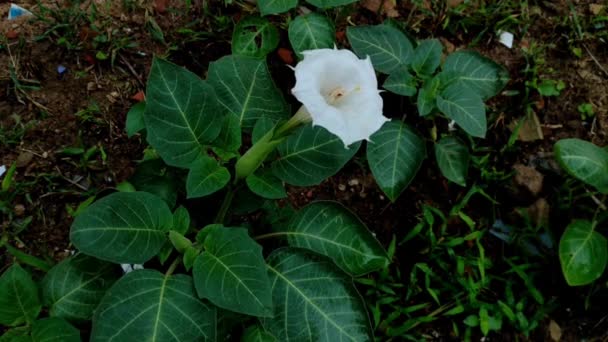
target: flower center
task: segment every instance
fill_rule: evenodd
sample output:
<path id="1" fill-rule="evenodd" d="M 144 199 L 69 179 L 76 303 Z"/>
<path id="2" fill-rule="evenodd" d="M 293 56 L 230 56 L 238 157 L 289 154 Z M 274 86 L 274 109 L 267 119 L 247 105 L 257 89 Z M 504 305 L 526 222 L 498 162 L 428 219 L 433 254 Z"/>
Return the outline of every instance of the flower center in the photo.
<path id="1" fill-rule="evenodd" d="M 330 91 L 325 97 L 327 103 L 333 106 L 333 105 L 337 105 L 348 95 L 354 91 L 360 91 L 361 87 L 358 85 L 351 90 L 350 91 L 341 86 L 339 86 Z"/>

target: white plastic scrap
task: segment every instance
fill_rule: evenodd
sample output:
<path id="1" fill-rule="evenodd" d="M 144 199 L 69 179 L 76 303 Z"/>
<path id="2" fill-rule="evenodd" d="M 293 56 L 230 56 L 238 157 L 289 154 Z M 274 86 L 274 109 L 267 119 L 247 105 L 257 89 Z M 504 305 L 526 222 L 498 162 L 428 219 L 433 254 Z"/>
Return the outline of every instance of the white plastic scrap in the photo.
<path id="1" fill-rule="evenodd" d="M 11 4 L 8 15 L 8 20 L 13 20 L 19 17 L 24 16 L 29 16 L 33 15 L 31 12 L 22 7 L 15 4 Z"/>
<path id="2" fill-rule="evenodd" d="M 126 274 L 135 270 L 137 270 L 144 269 L 143 265 L 139 264 L 122 264 L 120 265 L 123 270 L 124 273 Z"/>
<path id="3" fill-rule="evenodd" d="M 0 178 L 6 171 L 7 170 L 5 165 L 0 165 Z"/>
<path id="4" fill-rule="evenodd" d="M 504 45 L 508 48 L 511 49 L 513 45 L 514 37 L 514 36 L 512 33 L 504 31 L 498 31 L 499 37 L 499 42 Z"/>

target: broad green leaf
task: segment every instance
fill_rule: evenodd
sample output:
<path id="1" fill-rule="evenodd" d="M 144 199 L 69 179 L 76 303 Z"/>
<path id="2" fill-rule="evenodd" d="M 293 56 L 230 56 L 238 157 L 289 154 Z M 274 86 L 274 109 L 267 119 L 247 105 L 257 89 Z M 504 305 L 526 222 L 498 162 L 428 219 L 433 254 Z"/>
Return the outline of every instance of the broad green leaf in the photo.
<path id="1" fill-rule="evenodd" d="M 413 179 L 421 166 L 426 156 L 426 148 L 425 143 L 411 128 L 400 122 L 392 121 L 384 124 L 379 131 L 372 135 L 371 140 L 367 146 L 367 157 L 370 168 L 377 183 L 390 200 L 394 202 Z"/>
<path id="2" fill-rule="evenodd" d="M 411 63 L 411 68 L 419 75 L 426 75 L 424 76 L 432 75 L 440 64 L 441 63 L 441 59 L 443 47 L 440 41 L 436 39 L 422 40 L 414 51 Z"/>
<path id="3" fill-rule="evenodd" d="M 59 318 L 48 318 L 40 320 L 34 322 L 32 328 L 32 340 L 36 342 L 77 342 L 81 341 L 80 335 L 80 331 L 63 319 Z"/>
<path id="4" fill-rule="evenodd" d="M 466 132 L 470 135 L 476 137 L 484 138 L 487 130 L 487 122 L 484 102 L 475 91 L 460 84 L 453 84 L 442 91 L 441 91 L 436 100 L 438 109 L 448 117 L 453 120 Z"/>
<path id="5" fill-rule="evenodd" d="M 190 228 L 191 222 L 190 214 L 186 208 L 180 205 L 173 213 L 173 222 L 171 230 L 173 230 L 183 235 L 187 234 Z"/>
<path id="6" fill-rule="evenodd" d="M 184 168 L 188 168 L 190 164 L 206 153 L 206 145 L 215 139 L 220 132 L 223 116 L 221 108 L 218 104 L 214 90 L 208 83 L 186 69 L 155 57 L 147 84 L 147 102 L 144 115 L 148 141 L 168 165 Z"/>
<path id="7" fill-rule="evenodd" d="M 0 278 L 0 324 L 7 326 L 17 326 L 26 323 L 30 323 L 34 321 L 40 312 L 41 306 L 38 294 L 38 288 L 32 279 L 30 274 L 17 264 L 14 264 L 4 272 Z"/>
<path id="8" fill-rule="evenodd" d="M 346 33 L 353 50 L 361 58 L 366 58 L 369 56 L 375 69 L 383 73 L 390 74 L 402 65 L 409 65 L 414 50 L 412 44 L 408 38 L 398 29 L 388 25 L 382 24 L 374 26 L 364 26 L 348 27 Z"/>
<path id="9" fill-rule="evenodd" d="M 231 176 L 229 171 L 224 167 L 219 165 L 217 161 L 210 157 L 202 157 L 193 165 L 188 174 L 186 185 L 187 195 L 188 198 L 194 198 L 206 196 L 220 190 L 228 184 Z"/>
<path id="10" fill-rule="evenodd" d="M 278 30 L 266 19 L 258 17 L 249 17 L 240 20 L 234 28 L 232 40 L 232 53 L 236 55 L 241 55 L 260 58 L 265 56 L 274 50 L 278 46 L 279 40 Z"/>
<path id="11" fill-rule="evenodd" d="M 193 273 L 196 290 L 199 296 L 207 299 L 218 307 L 253 316 L 267 316 L 271 314 L 272 302 L 269 279 L 267 275 L 261 247 L 249 236 L 245 228 L 228 228 L 217 226 L 213 226 L 204 229 L 208 231 L 204 241 L 205 251 L 197 257 L 194 266 Z"/>
<path id="12" fill-rule="evenodd" d="M 144 192 L 118 192 L 107 196 L 97 201 L 76 217 L 71 227 L 70 238 L 71 242 L 82 252 L 100 259 L 117 263 L 143 264 L 158 253 L 167 239 L 167 232 L 172 226 L 172 213 L 164 201 L 154 195 Z"/>
<path id="13" fill-rule="evenodd" d="M 22 326 L 15 328 L 6 330 L 0 337 L 0 342 L 34 342 L 30 336 L 30 332 L 31 328 L 26 326 Z"/>
<path id="14" fill-rule="evenodd" d="M 605 270 L 608 259 L 608 243 L 605 237 L 599 233 L 595 231 L 592 223 L 585 220 L 575 220 L 569 224 L 561 238 L 559 245 L 559 254 L 562 271 L 567 282 L 571 286 L 576 286 L 588 284 L 599 278 Z"/>
<path id="15" fill-rule="evenodd" d="M 443 72 L 449 72 L 452 76 L 450 82 L 454 82 L 462 86 L 469 87 L 473 92 L 477 94 L 484 100 L 489 98 L 499 93 L 507 83 L 509 79 L 508 73 L 505 68 L 499 65 L 490 59 L 485 57 L 474 51 L 459 51 L 449 55 L 446 59 L 443 66 Z"/>
<path id="16" fill-rule="evenodd" d="M 264 328 L 258 325 L 254 325 L 247 328 L 243 333 L 241 338 L 241 342 L 276 342 L 277 340 L 273 335 L 265 331 Z"/>
<path id="17" fill-rule="evenodd" d="M 211 143 L 214 152 L 219 155 L 224 159 L 227 160 L 232 158 L 238 156 L 238 151 L 242 143 L 242 134 L 238 118 L 234 115 L 227 115 L 224 119 L 221 132 L 220 133 L 216 140 Z"/>
<path id="18" fill-rule="evenodd" d="M 273 14 L 278 14 L 286 12 L 293 8 L 297 7 L 297 0 L 258 0 L 258 5 L 260 12 L 262 16 Z"/>
<path id="19" fill-rule="evenodd" d="M 145 102 L 139 102 L 131 107 L 131 108 L 127 114 L 126 125 L 125 129 L 128 137 L 132 137 L 132 136 L 145 128 L 144 116 L 145 108 Z"/>
<path id="20" fill-rule="evenodd" d="M 161 159 L 149 159 L 151 160 L 146 160 L 137 165 L 136 171 L 129 179 L 130 183 L 134 186 L 136 190 L 151 193 L 161 198 L 171 207 L 175 206 L 177 199 L 178 190 L 181 186 L 177 181 L 177 177 L 171 168 L 166 165 Z"/>
<path id="21" fill-rule="evenodd" d="M 470 153 L 468 149 L 458 138 L 452 137 L 445 137 L 435 144 L 435 157 L 442 174 L 449 180 L 462 186 L 466 186 L 466 175 L 467 177 L 470 158 Z"/>
<path id="22" fill-rule="evenodd" d="M 313 12 L 308 14 L 297 16 L 289 25 L 288 32 L 289 40 L 293 48 L 299 59 L 303 58 L 302 51 L 326 48 L 333 48 L 335 41 L 335 29 L 332 23 L 327 17 Z"/>
<path id="23" fill-rule="evenodd" d="M 436 107 L 436 100 L 438 92 L 440 85 L 440 77 L 435 77 L 426 81 L 420 89 L 417 98 L 417 106 L 420 116 L 425 116 L 431 114 Z"/>
<path id="24" fill-rule="evenodd" d="M 395 71 L 388 76 L 383 85 L 384 88 L 396 94 L 404 96 L 412 96 L 416 94 L 417 90 L 417 84 L 416 80 L 407 70 L 407 68 L 400 68 Z"/>
<path id="25" fill-rule="evenodd" d="M 256 173 L 252 174 L 246 178 L 246 183 L 249 189 L 253 192 L 261 197 L 269 199 L 278 199 L 285 198 L 287 195 L 283 185 L 282 181 L 269 172 Z"/>
<path id="26" fill-rule="evenodd" d="M 231 114 L 236 115 L 242 128 L 252 128 L 257 120 L 262 117 L 268 117 L 274 119 L 283 119 L 289 115 L 288 107 L 280 92 L 276 87 L 269 73 L 265 60 L 245 56 L 229 55 L 221 58 L 210 64 L 208 82 L 214 86 L 219 103 Z"/>
<path id="27" fill-rule="evenodd" d="M 91 336 L 91 342 L 120 341 L 216 341 L 217 312 L 215 308 L 199 300 L 195 295 L 192 277 L 184 275 L 164 275 L 154 270 L 138 270 L 129 273 L 124 276 L 111 287 L 102 300 L 94 315 Z"/>
<path id="28" fill-rule="evenodd" d="M 66 319 L 79 321 L 90 320 L 95 309 L 106 291 L 120 276 L 120 268 L 116 269 L 116 265 L 100 261 L 86 255 L 79 255 L 69 258 L 56 265 L 46 274 L 41 284 L 44 302 L 49 308 L 49 315 L 53 317 L 61 317 Z"/>
<path id="29" fill-rule="evenodd" d="M 336 202 L 323 201 L 310 204 L 298 212 L 288 225 L 287 231 L 283 232 L 287 237 L 290 246 L 308 249 L 331 258 L 340 267 L 347 272 L 355 276 L 359 276 L 384 267 L 389 262 L 385 251 L 360 219 L 347 209 Z"/>
<path id="30" fill-rule="evenodd" d="M 572 176 L 588 184 L 593 186 L 603 193 L 608 193 L 608 150 L 597 146 L 590 142 L 578 139 L 561 139 L 554 146 L 556 158 L 562 168 Z"/>
<path id="31" fill-rule="evenodd" d="M 264 137 L 264 136 L 277 125 L 278 121 L 274 119 L 263 117 L 257 120 L 252 131 L 252 143 L 254 144 Z"/>
<path id="32" fill-rule="evenodd" d="M 317 185 L 327 178 L 337 173 L 357 152 L 362 143 L 358 142 L 346 147 L 341 139 L 319 126 L 306 125 L 287 138 L 278 148 L 280 157 L 271 164 L 274 174 L 287 183 L 292 185 L 303 186 Z"/>
<path id="33" fill-rule="evenodd" d="M 309 341 L 324 342 L 347 341 L 373 341 L 373 336 L 364 303 L 352 283 L 352 279 L 335 266 L 330 260 L 301 249 L 283 248 L 274 251 L 267 259 L 274 304 L 274 314 L 272 318 L 263 319 L 262 323 L 265 329 L 280 341 Z"/>
<path id="34" fill-rule="evenodd" d="M 358 0 L 305 0 L 309 3 L 319 8 L 325 9 L 335 7 L 341 6 L 353 3 L 357 1 Z"/>

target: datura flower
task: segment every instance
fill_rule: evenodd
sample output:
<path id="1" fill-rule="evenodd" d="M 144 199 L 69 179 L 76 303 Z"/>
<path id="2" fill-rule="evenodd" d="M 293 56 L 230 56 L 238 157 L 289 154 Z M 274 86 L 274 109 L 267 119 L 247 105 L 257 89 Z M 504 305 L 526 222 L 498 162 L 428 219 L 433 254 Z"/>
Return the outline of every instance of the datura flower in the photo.
<path id="1" fill-rule="evenodd" d="M 296 85 L 292 90 L 293 95 L 301 102 L 306 110 L 311 115 L 313 125 L 321 126 L 340 138 L 346 146 L 361 140 L 369 140 L 370 136 L 381 128 L 388 119 L 382 115 L 383 101 L 379 93 L 376 75 L 369 57 L 362 60 L 349 50 L 340 50 L 335 49 L 320 49 L 303 51 L 304 59 L 295 66 Z"/>

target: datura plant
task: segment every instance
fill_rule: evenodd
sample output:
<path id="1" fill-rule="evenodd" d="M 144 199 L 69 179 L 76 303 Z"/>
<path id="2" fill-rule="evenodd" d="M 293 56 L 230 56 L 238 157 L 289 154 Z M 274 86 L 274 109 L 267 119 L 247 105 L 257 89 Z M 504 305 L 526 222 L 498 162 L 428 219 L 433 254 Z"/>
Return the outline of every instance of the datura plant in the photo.
<path id="1" fill-rule="evenodd" d="M 461 137 L 484 137 L 487 129 L 484 101 L 498 93 L 508 81 L 504 69 L 476 52 L 462 50 L 445 57 L 439 40 L 412 41 L 394 24 L 348 27 L 346 34 L 352 50 L 336 47 L 334 25 L 322 14 L 308 13 L 289 22 L 288 37 L 299 60 L 294 70 L 296 80 L 290 95 L 274 84 L 265 57 L 278 46 L 278 30 L 263 17 L 244 18 L 235 28 L 231 54 L 209 64 L 206 80 L 162 58 L 154 59 L 147 82 L 146 101 L 135 105 L 128 114 L 126 125 L 128 136 L 141 135 L 149 144 L 133 177 L 117 187 L 118 191 L 101 197 L 77 215 L 69 232 L 76 254 L 52 268 L 41 281 L 41 298 L 29 273 L 16 264 L 0 280 L 0 290 L 24 305 L 24 310 L 0 310 L 1 323 L 14 327 L 13 332 L 34 337 L 53 324 L 73 334 L 63 340 L 78 339 L 73 326 L 92 319 L 91 341 L 213 341 L 241 336 L 244 341 L 369 341 L 375 339 L 365 303 L 353 285 L 353 279 L 386 268 L 390 261 L 386 251 L 356 215 L 336 201 L 313 202 L 296 211 L 286 204 L 286 186 L 314 186 L 334 175 L 366 145 L 361 152 L 380 188 L 392 202 L 408 187 L 426 157 L 428 144 L 433 144 L 436 161 L 446 179 L 465 186 L 469 152 Z M 385 110 L 377 79 L 381 79 L 385 90 L 410 99 L 419 112 L 396 113 Z M 453 130 L 444 137 L 417 131 L 400 118 L 421 115 L 435 128 L 453 122 L 463 130 Z M 279 13 L 292 7 L 276 8 L 280 2 L 259 1 L 262 14 Z M 143 268 L 122 275 L 119 264 L 143 264 Z M 260 212 L 262 225 L 248 224 L 247 213 Z M 43 305 L 51 317 L 46 321 L 37 319 Z"/>

